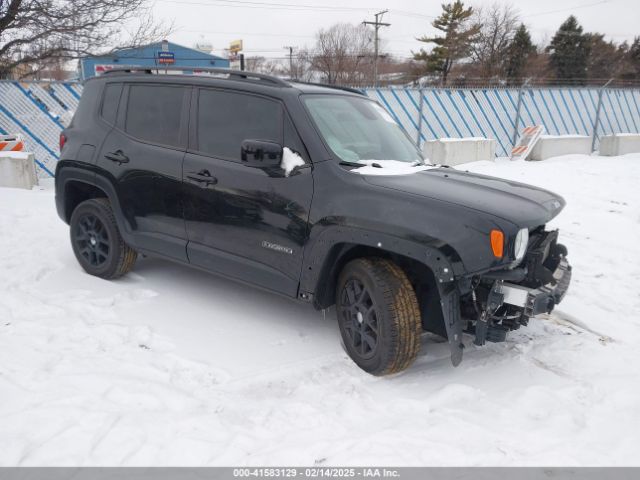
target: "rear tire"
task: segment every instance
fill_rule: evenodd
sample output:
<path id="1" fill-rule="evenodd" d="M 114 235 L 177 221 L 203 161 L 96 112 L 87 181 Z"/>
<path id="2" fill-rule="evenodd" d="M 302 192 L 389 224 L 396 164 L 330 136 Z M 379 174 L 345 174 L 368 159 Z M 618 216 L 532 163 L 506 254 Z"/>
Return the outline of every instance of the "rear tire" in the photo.
<path id="1" fill-rule="evenodd" d="M 342 271 L 338 279 L 336 294 L 336 309 L 340 330 L 346 351 L 356 364 L 368 373 L 380 376 L 399 372 L 409 367 L 418 355 L 420 348 L 420 338 L 422 331 L 420 313 L 415 293 L 403 270 L 391 261 L 380 258 L 360 258 L 349 262 Z"/>
<path id="2" fill-rule="evenodd" d="M 106 198 L 95 198 L 80 203 L 73 211 L 70 222 L 70 234 L 72 247 L 77 260 L 87 273 L 105 279 L 115 279 L 129 272 L 133 268 L 138 254 L 125 243 L 119 231 L 115 217 L 109 202 Z"/>

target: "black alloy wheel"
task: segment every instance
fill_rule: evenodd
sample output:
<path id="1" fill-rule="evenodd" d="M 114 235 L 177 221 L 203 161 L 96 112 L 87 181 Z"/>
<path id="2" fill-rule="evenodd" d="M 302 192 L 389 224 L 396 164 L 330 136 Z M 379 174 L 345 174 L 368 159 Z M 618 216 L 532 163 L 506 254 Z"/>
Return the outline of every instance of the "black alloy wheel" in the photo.
<path id="1" fill-rule="evenodd" d="M 340 330 L 345 349 L 354 362 L 365 371 L 374 375 L 385 375 L 399 372 L 407 368 L 417 357 L 420 347 L 422 328 L 421 316 L 415 292 L 404 271 L 392 261 L 384 258 L 358 258 L 346 264 L 339 275 L 336 287 L 336 311 Z"/>
<path id="2" fill-rule="evenodd" d="M 130 247 L 123 239 L 109 201 L 105 198 L 94 198 L 82 202 L 73 211 L 70 221 L 70 234 L 72 246 L 76 258 L 85 271 L 90 274 L 105 279 L 112 279 L 122 276 L 132 269 L 137 257 L 137 252 Z"/>
<path id="3" fill-rule="evenodd" d="M 107 261 L 110 251 L 109 235 L 104 225 L 98 217 L 91 213 L 86 213 L 79 218 L 75 228 L 74 238 L 78 251 L 86 260 L 90 265 L 97 268 L 101 266 Z"/>
<path id="4" fill-rule="evenodd" d="M 358 352 L 363 359 L 367 359 L 373 356 L 378 345 L 378 322 L 376 313 L 370 293 L 362 282 L 356 278 L 350 278 L 342 289 L 341 296 L 338 307 L 339 313 L 344 319 L 344 329 L 350 346 L 354 351 Z"/>

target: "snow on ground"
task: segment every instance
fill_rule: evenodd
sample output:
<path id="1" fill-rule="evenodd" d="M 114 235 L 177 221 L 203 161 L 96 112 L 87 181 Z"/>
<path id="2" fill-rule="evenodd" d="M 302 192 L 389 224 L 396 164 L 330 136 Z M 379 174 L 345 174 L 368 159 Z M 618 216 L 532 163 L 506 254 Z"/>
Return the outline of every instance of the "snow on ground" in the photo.
<path id="1" fill-rule="evenodd" d="M 503 465 L 640 465 L 640 171 L 640 154 L 614 158 L 568 156 L 543 162 L 475 163 L 466 169 L 544 186 L 565 196 L 569 206 L 551 226 L 560 228 L 575 269 L 570 292 L 554 314 L 510 335 L 506 343 L 477 348 L 467 338 L 464 362 L 457 368 L 451 367 L 445 342 L 425 336 L 421 356 L 409 371 L 390 378 L 374 378 L 360 371 L 342 351 L 332 310 L 326 317 L 309 307 L 185 267 L 153 259 L 139 259 L 133 274 L 114 282 L 103 281 L 81 272 L 69 245 L 67 227 L 56 216 L 51 185 L 32 191 L 0 188 L 0 465 Z"/>

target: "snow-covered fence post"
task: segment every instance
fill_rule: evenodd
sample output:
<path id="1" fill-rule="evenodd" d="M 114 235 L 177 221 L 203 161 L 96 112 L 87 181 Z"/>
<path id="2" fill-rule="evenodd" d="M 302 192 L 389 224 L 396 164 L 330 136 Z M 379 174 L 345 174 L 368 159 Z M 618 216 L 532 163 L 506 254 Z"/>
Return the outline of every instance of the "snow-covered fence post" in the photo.
<path id="1" fill-rule="evenodd" d="M 423 109 L 424 103 L 423 92 L 421 86 L 418 89 L 419 98 L 418 115 L 418 125 L 416 141 L 419 148 L 421 148 L 421 137 L 423 117 Z"/>
<path id="2" fill-rule="evenodd" d="M 512 147 L 516 145 L 518 138 L 518 133 L 521 114 L 521 110 L 523 102 L 524 92 L 525 89 L 529 83 L 530 79 L 528 77 L 520 87 L 518 95 L 518 99 L 514 124 L 514 129 L 512 139 Z"/>
<path id="3" fill-rule="evenodd" d="M 595 146 L 598 134 L 598 128 L 600 120 L 600 115 L 602 107 L 603 101 L 603 95 L 606 88 L 613 80 L 612 78 L 603 85 L 600 89 L 598 95 L 598 102 L 596 110 L 595 119 L 593 125 L 593 133 L 592 138 L 591 151 L 594 152 L 595 150 Z"/>

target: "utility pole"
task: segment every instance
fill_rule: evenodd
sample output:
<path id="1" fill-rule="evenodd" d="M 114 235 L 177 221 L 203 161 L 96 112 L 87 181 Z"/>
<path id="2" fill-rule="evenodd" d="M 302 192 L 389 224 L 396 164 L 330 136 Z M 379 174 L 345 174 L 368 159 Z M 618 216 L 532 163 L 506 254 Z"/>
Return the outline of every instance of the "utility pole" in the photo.
<path id="1" fill-rule="evenodd" d="M 290 74 L 290 78 L 294 79 L 298 76 L 293 74 L 293 50 L 297 47 L 291 46 L 285 46 L 282 48 L 290 50 L 289 51 L 289 60 Z"/>
<path id="2" fill-rule="evenodd" d="M 388 12 L 388 10 L 384 10 L 375 14 L 375 21 L 363 21 L 362 23 L 365 25 L 373 25 L 375 30 L 374 45 L 374 86 L 377 86 L 378 82 L 378 55 L 379 35 L 379 31 L 380 27 L 385 26 L 387 27 L 391 25 L 390 23 L 384 23 L 381 21 L 384 14 Z"/>

